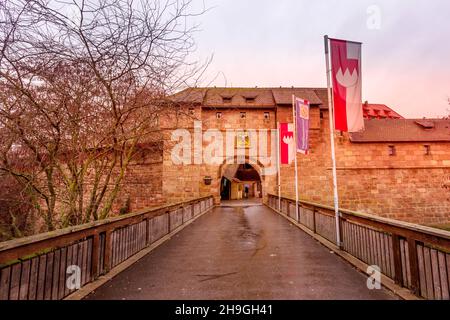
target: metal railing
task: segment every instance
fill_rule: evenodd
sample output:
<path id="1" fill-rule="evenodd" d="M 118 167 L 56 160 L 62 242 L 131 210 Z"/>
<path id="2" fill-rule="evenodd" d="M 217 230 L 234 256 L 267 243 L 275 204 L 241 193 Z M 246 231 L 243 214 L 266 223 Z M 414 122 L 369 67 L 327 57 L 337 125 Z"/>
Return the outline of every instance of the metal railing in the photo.
<path id="1" fill-rule="evenodd" d="M 102 275 L 140 251 L 149 246 L 199 215 L 213 208 L 213 196 L 208 196 L 180 203 L 143 210 L 138 212 L 94 222 L 87 224 L 0 243 L 0 300 L 55 300 L 62 299 Z M 73 278 L 74 274 L 79 276 L 78 282 Z"/>
<path id="2" fill-rule="evenodd" d="M 450 232 L 409 223 L 341 209 L 339 219 L 342 245 L 341 249 L 365 263 L 378 266 L 383 274 L 393 280 L 399 285 L 408 289 L 418 296 L 427 299 L 450 300 Z M 296 221 L 310 230 L 331 242 L 336 243 L 336 234 L 334 208 L 306 201 L 299 201 L 299 218 L 296 220 L 295 199 L 281 197 L 281 208 L 279 208 L 278 196 L 269 194 L 268 199 L 269 207 Z"/>

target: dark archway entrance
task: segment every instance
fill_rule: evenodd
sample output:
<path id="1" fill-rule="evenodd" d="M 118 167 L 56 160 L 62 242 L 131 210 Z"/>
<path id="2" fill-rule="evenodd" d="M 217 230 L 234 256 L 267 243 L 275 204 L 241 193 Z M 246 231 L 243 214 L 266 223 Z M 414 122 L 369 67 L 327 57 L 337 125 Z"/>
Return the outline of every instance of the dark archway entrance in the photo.
<path id="1" fill-rule="evenodd" d="M 221 200 L 230 200 L 231 188 L 231 181 L 226 178 L 227 177 L 222 177 L 220 187 L 220 192 Z"/>
<path id="2" fill-rule="evenodd" d="M 262 198 L 262 186 L 260 174 L 258 172 L 251 164 L 247 163 L 243 164 L 239 164 L 229 165 L 224 172 L 222 177 L 220 190 L 221 200 L 235 200 L 257 198 Z"/>

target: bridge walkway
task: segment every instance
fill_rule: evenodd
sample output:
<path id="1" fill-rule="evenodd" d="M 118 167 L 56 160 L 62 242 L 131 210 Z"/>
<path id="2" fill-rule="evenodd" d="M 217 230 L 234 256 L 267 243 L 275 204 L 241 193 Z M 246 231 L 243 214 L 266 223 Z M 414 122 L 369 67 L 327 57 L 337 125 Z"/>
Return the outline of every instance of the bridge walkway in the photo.
<path id="1" fill-rule="evenodd" d="M 383 288 L 379 290 L 369 290 L 366 285 L 366 277 L 311 237 L 265 206 L 251 203 L 247 206 L 244 201 L 237 205 L 217 207 L 200 218 L 127 269 L 89 295 L 86 299 L 116 299 L 120 300 L 133 299 L 398 299 L 394 294 Z"/>

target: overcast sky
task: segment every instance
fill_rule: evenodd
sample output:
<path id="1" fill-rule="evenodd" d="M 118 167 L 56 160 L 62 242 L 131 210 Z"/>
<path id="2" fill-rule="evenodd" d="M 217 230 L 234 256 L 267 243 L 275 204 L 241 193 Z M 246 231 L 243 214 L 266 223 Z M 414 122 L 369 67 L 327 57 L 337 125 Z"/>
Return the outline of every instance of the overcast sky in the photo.
<path id="1" fill-rule="evenodd" d="M 212 9 L 197 19 L 203 29 L 195 36 L 198 47 L 196 55 L 202 58 L 215 54 L 203 85 L 232 86 L 273 86 L 326 87 L 323 35 L 363 42 L 363 99 L 373 103 L 385 103 L 405 117 L 433 117 L 445 115 L 450 107 L 446 99 L 450 96 L 450 0 L 388 0 L 384 1 L 314 0 L 205 0 L 206 6 Z M 220 74 L 213 83 L 209 83 L 219 72 Z"/>

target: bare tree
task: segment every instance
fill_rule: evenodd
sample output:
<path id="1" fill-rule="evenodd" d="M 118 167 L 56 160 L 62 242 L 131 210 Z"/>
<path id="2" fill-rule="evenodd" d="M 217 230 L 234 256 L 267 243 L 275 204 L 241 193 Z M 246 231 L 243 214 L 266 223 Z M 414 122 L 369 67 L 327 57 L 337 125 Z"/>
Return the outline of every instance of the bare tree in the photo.
<path id="1" fill-rule="evenodd" d="M 0 216 L 0 241 L 23 236 L 31 233 L 32 231 L 31 227 L 34 222 L 31 215 L 33 199 L 30 199 L 30 192 L 22 188 L 22 187 L 14 178 L 7 174 L 0 172 L 0 186 L 1 190 L 0 199 L 0 209 L 2 213 Z"/>
<path id="2" fill-rule="evenodd" d="M 128 166 L 142 144 L 157 144 L 160 139 L 157 116 L 172 107 L 166 96 L 200 75 L 206 66 L 187 61 L 194 47 L 193 35 L 197 26 L 189 24 L 189 18 L 204 12 L 192 13 L 190 1 L 76 0 L 67 1 L 45 0 L 0 1 L 0 171 L 12 177 L 28 194 L 27 199 L 33 199 L 33 206 L 43 219 L 47 230 L 104 218 L 109 215 L 119 192 Z"/>

